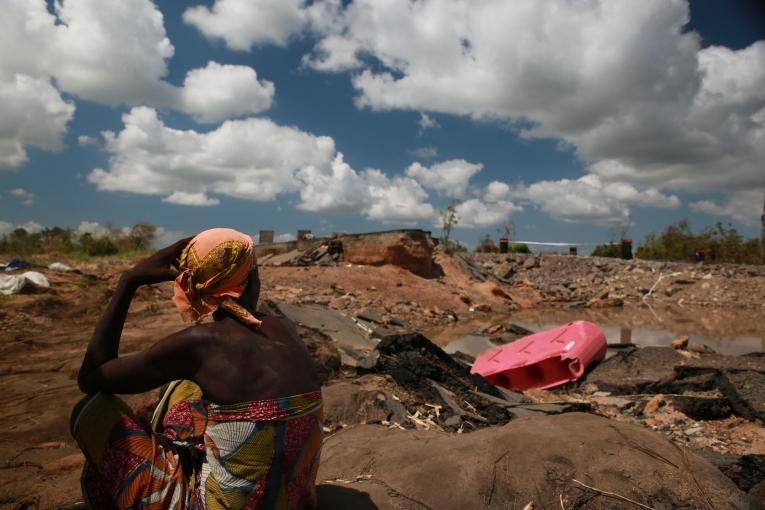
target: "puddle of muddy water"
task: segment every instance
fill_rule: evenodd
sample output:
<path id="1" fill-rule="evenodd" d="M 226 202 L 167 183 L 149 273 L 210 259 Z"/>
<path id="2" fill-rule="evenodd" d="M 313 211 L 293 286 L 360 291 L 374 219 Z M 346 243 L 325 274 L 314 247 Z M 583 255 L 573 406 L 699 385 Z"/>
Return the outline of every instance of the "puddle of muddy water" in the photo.
<path id="1" fill-rule="evenodd" d="M 645 307 L 627 307 L 620 309 L 582 310 L 541 309 L 516 312 L 511 318 L 513 322 L 536 331 L 552 328 L 574 320 L 587 320 L 598 325 L 604 333 L 610 344 L 631 343 L 641 346 L 667 346 L 680 335 L 688 335 L 692 344 L 704 344 L 722 354 L 735 355 L 765 351 L 765 322 L 760 311 L 699 309 L 693 310 L 672 308 L 652 309 Z"/>
<path id="2" fill-rule="evenodd" d="M 630 343 L 640 346 L 667 346 L 680 335 L 688 335 L 692 344 L 704 344 L 722 354 L 739 355 L 754 352 L 765 352 L 765 321 L 761 312 L 749 310 L 695 309 L 675 307 L 654 308 L 636 307 L 597 309 L 572 309 L 546 308 L 518 311 L 510 315 L 501 315 L 463 320 L 461 324 L 432 330 L 429 337 L 450 352 L 458 350 L 474 356 L 491 345 L 487 338 L 479 333 L 488 325 L 512 322 L 534 331 L 550 329 L 575 320 L 586 320 L 597 324 L 605 334 L 609 344 Z"/>

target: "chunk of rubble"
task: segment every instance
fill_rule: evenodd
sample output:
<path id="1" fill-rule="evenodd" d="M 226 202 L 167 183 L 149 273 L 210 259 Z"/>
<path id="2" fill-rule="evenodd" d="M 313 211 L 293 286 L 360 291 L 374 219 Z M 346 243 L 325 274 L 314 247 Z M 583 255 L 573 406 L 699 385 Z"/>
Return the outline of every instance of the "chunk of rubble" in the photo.
<path id="1" fill-rule="evenodd" d="M 403 403 L 409 408 L 410 415 L 423 406 L 439 407 L 434 417 L 430 417 L 435 425 L 444 430 L 468 431 L 492 425 L 507 423 L 510 419 L 533 415 L 559 414 L 569 412 L 589 410 L 589 404 L 580 402 L 564 402 L 539 404 L 519 393 L 494 386 L 479 376 L 470 374 L 468 365 L 456 360 L 419 333 L 395 335 L 384 338 L 377 347 L 380 357 L 374 371 L 391 377 L 410 398 Z"/>
<path id="2" fill-rule="evenodd" d="M 675 379 L 674 366 L 682 362 L 685 358 L 672 349 L 661 347 L 645 347 L 641 348 L 626 349 L 603 361 L 584 377 L 584 382 L 595 384 L 601 391 L 608 391 L 617 395 L 661 392 L 653 390 Z"/>
<path id="3" fill-rule="evenodd" d="M 280 313 L 297 324 L 301 324 L 307 327 L 318 330 L 327 335 L 341 347 L 349 349 L 359 349 L 372 350 L 376 342 L 369 338 L 367 332 L 358 325 L 351 317 L 331 309 L 316 305 L 296 305 L 281 303 L 276 305 Z"/>
<path id="4" fill-rule="evenodd" d="M 719 387 L 722 393 L 727 396 L 733 409 L 738 415 L 753 421 L 765 422 L 765 376 L 762 372 L 749 370 L 741 371 L 728 370 L 723 373 L 719 380 Z"/>
<path id="5" fill-rule="evenodd" d="M 694 414 L 725 415 L 728 407 L 736 414 L 752 421 L 765 421 L 765 357 L 759 355 L 731 356 L 708 354 L 696 359 L 687 359 L 674 349 L 665 347 L 646 347 L 638 349 L 628 349 L 618 353 L 593 369 L 585 378 L 585 382 L 595 384 L 600 390 L 609 391 L 617 395 L 631 395 L 645 393 L 669 393 L 680 394 L 691 391 L 719 391 L 724 399 L 705 400 L 701 398 L 681 397 L 676 398 L 678 410 Z"/>
<path id="6" fill-rule="evenodd" d="M 765 480 L 765 455 L 759 454 L 754 454 L 736 455 L 728 453 L 722 453 L 707 449 L 702 449 L 695 452 L 710 462 L 729 478 L 743 491 L 748 492 L 760 482 Z"/>

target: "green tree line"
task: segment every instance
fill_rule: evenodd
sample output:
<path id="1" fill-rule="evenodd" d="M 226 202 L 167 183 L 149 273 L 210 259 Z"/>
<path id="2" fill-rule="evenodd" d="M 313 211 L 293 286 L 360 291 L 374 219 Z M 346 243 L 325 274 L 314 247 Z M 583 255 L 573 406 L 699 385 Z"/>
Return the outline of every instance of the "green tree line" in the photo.
<path id="1" fill-rule="evenodd" d="M 114 255 L 119 253 L 138 252 L 150 250 L 156 236 L 156 227 L 148 223 L 138 223 L 126 232 L 120 229 L 110 228 L 104 235 L 96 236 L 89 233 L 78 233 L 72 230 L 59 227 L 45 228 L 39 232 L 31 233 L 22 228 L 18 228 L 0 238 L 0 253 L 21 257 L 31 255 L 45 253 L 57 253 L 73 255 L 101 256 Z"/>
<path id="2" fill-rule="evenodd" d="M 734 227 L 719 222 L 712 226 L 708 226 L 696 233 L 691 230 L 689 222 L 685 219 L 668 226 L 660 233 L 649 233 L 636 251 L 636 257 L 640 259 L 667 261 L 697 261 L 696 250 L 703 250 L 705 262 L 716 263 L 762 264 L 760 239 L 743 237 Z M 616 244 L 596 246 L 592 256 L 621 257 L 621 247 Z"/>

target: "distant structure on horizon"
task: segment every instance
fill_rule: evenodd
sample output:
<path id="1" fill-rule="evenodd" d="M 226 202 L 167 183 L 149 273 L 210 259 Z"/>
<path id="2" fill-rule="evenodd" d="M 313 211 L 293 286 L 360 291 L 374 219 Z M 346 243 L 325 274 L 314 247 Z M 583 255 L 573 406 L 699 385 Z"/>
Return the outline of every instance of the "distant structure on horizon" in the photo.
<path id="1" fill-rule="evenodd" d="M 261 230 L 260 229 L 258 242 L 259 244 L 272 243 L 274 242 L 274 230 Z"/>

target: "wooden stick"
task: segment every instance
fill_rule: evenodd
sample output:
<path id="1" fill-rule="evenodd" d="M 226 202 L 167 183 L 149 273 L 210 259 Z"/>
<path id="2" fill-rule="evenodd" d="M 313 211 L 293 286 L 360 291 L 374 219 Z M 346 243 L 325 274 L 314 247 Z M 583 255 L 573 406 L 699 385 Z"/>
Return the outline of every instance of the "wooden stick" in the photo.
<path id="1" fill-rule="evenodd" d="M 560 500 L 560 505 L 562 510 L 566 510 L 563 500 L 563 497 L 562 492 L 559 496 Z"/>
<path id="2" fill-rule="evenodd" d="M 572 481 L 588 489 L 598 493 L 605 496 L 610 497 L 633 504 L 640 508 L 648 510 L 655 510 L 654 508 L 643 504 L 621 495 L 615 493 L 602 490 L 585 484 L 573 478 Z"/>

